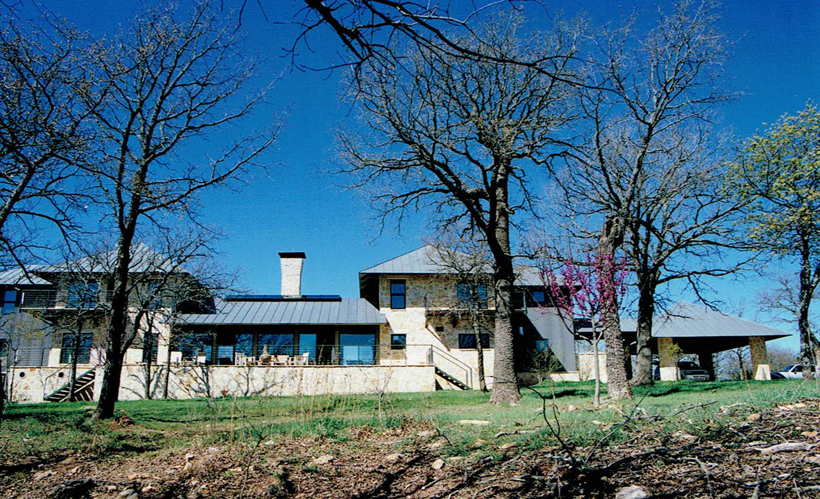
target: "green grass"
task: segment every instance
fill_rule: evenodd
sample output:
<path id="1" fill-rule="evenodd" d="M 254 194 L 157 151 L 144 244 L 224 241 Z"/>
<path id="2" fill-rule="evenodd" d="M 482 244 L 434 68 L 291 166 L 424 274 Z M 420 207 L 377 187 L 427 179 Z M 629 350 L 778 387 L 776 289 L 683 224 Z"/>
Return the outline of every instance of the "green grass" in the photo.
<path id="1" fill-rule="evenodd" d="M 489 394 L 454 391 L 385 395 L 380 402 L 376 395 L 352 395 L 336 396 L 136 401 L 118 403 L 118 410 L 127 415 L 134 425 L 120 425 L 110 421 L 98 422 L 89 420 L 91 403 L 8 405 L 0 433 L 0 457 L 9 464 L 30 456 L 40 460 L 55 460 L 77 452 L 97 455 L 147 452 L 191 446 L 227 445 L 285 438 L 312 438 L 335 442 L 350 442 L 354 430 L 369 427 L 379 430 L 396 430 L 402 435 L 406 446 L 412 444 L 419 429 L 435 429 L 450 443 L 439 450 L 446 455 L 470 454 L 477 439 L 500 443 L 514 441 L 523 449 L 557 445 L 554 433 L 548 429 L 541 411 L 542 398 L 532 390 L 522 388 L 522 402 L 514 407 L 489 405 Z M 650 426 L 670 432 L 681 430 L 697 435 L 719 430 L 731 416 L 741 417 L 765 407 L 820 394 L 818 384 L 799 381 L 773 382 L 659 383 L 652 387 L 635 389 L 635 402 L 595 409 L 591 406 L 592 382 L 543 384 L 533 388 L 547 398 L 548 419 L 553 428 L 559 428 L 563 440 L 579 446 L 592 445 L 608 435 L 607 443 L 617 443 Z M 626 414 L 631 414 L 637 402 L 641 406 L 635 413 L 643 417 L 620 428 Z M 464 419 L 491 421 L 489 426 L 466 426 L 458 423 Z M 669 416 L 683 409 L 680 414 L 657 420 L 648 419 L 644 416 Z M 553 416 L 553 402 L 558 412 L 557 422 Z M 495 439 L 503 431 L 508 434 Z"/>

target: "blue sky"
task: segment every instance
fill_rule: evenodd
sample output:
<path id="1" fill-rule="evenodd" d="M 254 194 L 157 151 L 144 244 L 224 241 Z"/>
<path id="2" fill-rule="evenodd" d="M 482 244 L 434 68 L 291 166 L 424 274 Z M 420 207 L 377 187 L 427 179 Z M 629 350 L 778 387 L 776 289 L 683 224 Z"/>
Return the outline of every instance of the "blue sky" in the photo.
<path id="1" fill-rule="evenodd" d="M 285 129 L 270 159 L 273 166 L 264 174 L 257 174 L 239 191 L 212 192 L 203 198 L 205 222 L 220 226 L 227 235 L 219 245 L 224 265 L 243 271 L 242 283 L 252 293 L 279 293 L 278 251 L 304 251 L 307 255 L 302 291 L 311 294 L 338 294 L 358 297 L 358 271 L 418 247 L 427 235 L 424 215 L 411 217 L 399 232 L 390 229 L 377 239 L 378 229 L 361 194 L 338 187 L 346 180 L 326 173 L 333 168 L 333 126 L 353 121 L 349 107 L 340 101 L 342 72 L 293 71 L 285 48 L 290 47 L 298 31 L 288 23 L 302 3 L 291 0 L 264 1 L 268 22 L 250 1 L 244 20 L 246 39 L 243 46 L 249 56 L 267 58 L 259 82 L 280 75 L 270 98 L 274 108 L 290 110 Z M 723 108 L 724 124 L 744 138 L 785 113 L 794 113 L 803 108 L 808 100 L 820 101 L 820 1 L 731 0 L 723 2 L 721 28 L 734 43 L 726 69 L 733 88 L 746 94 Z M 114 31 L 139 4 L 135 2 L 94 0 L 53 1 L 45 2 L 46 7 L 61 14 L 82 29 L 97 33 Z M 566 17 L 583 9 L 597 25 L 617 20 L 620 14 L 636 8 L 651 13 L 657 2 L 545 1 L 550 12 L 563 8 Z M 310 39 L 313 54 L 302 45 L 297 60 L 319 67 L 336 60 L 342 47 L 328 32 L 316 32 Z M 745 283 L 727 282 L 717 284 L 723 299 L 747 297 L 747 317 L 754 319 L 752 290 L 765 284 L 758 278 Z M 270 115 L 261 115 L 256 125 L 263 125 Z"/>

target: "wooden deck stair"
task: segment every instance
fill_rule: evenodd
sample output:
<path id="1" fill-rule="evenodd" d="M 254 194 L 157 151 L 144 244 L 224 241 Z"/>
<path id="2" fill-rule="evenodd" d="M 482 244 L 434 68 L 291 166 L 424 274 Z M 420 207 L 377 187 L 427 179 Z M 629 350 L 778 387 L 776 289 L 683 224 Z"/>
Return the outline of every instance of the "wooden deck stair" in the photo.
<path id="1" fill-rule="evenodd" d="M 471 388 L 470 386 L 439 368 L 440 367 L 435 367 L 435 374 L 444 379 L 450 383 L 456 386 L 462 390 L 470 390 Z"/>
<path id="2" fill-rule="evenodd" d="M 91 369 L 78 376 L 75 382 L 75 398 L 79 401 L 92 401 L 94 393 L 94 386 L 96 369 Z M 65 384 L 47 396 L 44 400 L 52 402 L 64 402 L 69 400 L 70 396 L 70 381 Z"/>

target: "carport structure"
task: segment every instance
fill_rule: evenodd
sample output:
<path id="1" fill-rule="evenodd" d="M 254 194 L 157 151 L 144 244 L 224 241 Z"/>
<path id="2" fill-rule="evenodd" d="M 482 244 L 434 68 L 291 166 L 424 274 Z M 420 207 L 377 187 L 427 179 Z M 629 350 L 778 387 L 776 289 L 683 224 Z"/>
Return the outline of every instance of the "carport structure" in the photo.
<path id="1" fill-rule="evenodd" d="M 659 356 L 661 380 L 674 381 L 680 379 L 676 363 L 680 354 L 698 354 L 701 367 L 709 371 L 711 379 L 715 379 L 713 356 L 716 353 L 741 347 L 749 346 L 754 379 L 761 380 L 771 379 L 771 374 L 766 345 L 766 341 L 791 336 L 783 331 L 741 318 L 724 314 L 699 305 L 681 301 L 664 313 L 653 318 L 652 337 L 650 344 L 653 352 Z M 636 330 L 635 320 L 624 320 L 621 325 L 626 340 L 634 348 L 634 337 Z"/>

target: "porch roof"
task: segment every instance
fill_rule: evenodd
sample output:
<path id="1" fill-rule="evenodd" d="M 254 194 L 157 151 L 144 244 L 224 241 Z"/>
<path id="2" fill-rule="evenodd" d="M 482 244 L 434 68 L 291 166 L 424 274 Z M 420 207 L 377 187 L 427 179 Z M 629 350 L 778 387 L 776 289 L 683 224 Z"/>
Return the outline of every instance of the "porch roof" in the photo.
<path id="1" fill-rule="evenodd" d="M 175 320 L 175 324 L 204 325 L 226 325 L 233 324 L 252 325 L 275 325 L 279 324 L 300 325 L 377 325 L 386 323 L 385 317 L 372 305 L 364 299 L 341 298 L 337 300 L 231 300 L 217 303 L 215 314 L 185 314 Z"/>

